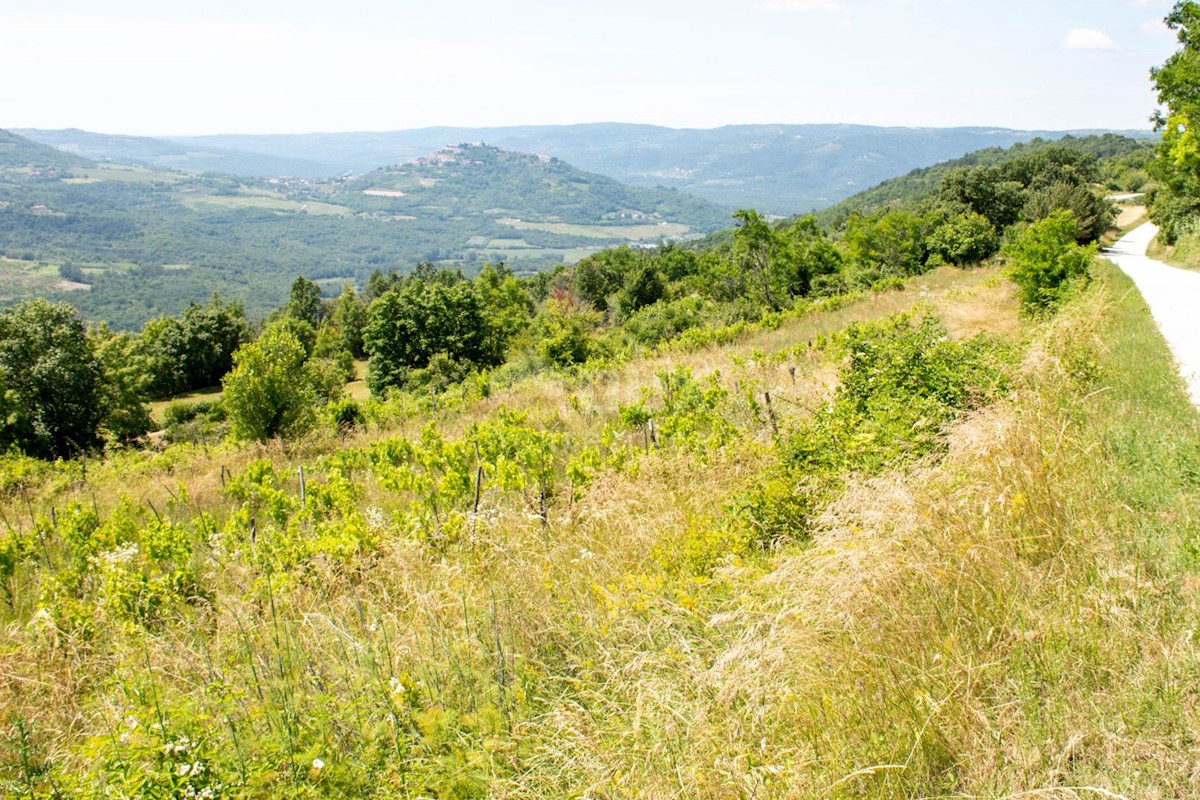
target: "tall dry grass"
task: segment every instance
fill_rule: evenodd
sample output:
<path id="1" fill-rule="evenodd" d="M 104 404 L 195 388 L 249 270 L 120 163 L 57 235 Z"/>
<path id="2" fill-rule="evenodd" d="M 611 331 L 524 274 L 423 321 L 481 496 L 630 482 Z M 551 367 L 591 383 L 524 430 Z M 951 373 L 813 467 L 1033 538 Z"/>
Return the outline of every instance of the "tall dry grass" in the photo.
<path id="1" fill-rule="evenodd" d="M 511 497 L 487 494 L 467 536 L 440 547 L 387 532 L 381 550 L 352 568 L 320 560 L 298 575 L 265 571 L 261 563 L 216 548 L 202 555 L 217 601 L 154 631 L 115 627 L 81 643 L 30 612 L 11 614 L 0 639 L 0 687 L 5 707 L 2 778 L 36 796 L 52 796 L 56 783 L 136 795 L 123 771 L 139 764 L 122 735 L 156 753 L 185 734 L 203 741 L 194 757 L 221 766 L 228 796 L 332 796 L 352 785 L 381 797 L 782 797 L 1182 797 L 1196 794 L 1195 621 L 1198 449 L 1196 420 L 1170 371 L 1168 355 L 1129 288 L 1107 273 L 1102 284 L 1037 333 L 1013 398 L 957 424 L 943 458 L 874 478 L 854 478 L 824 514 L 813 542 L 768 553 L 744 548 L 723 525 L 733 498 L 773 464 L 772 435 L 764 422 L 715 454 L 652 449 L 631 468 L 603 473 L 577 495 L 561 492 L 545 520 Z M 661 356 L 583 384 L 534 377 L 438 423 L 449 436 L 498 407 L 520 405 L 579 444 L 589 441 L 667 365 L 772 389 L 784 432 L 827 393 L 833 370 L 794 347 L 850 321 L 927 302 L 962 336 L 982 330 L 1018 339 L 1023 333 L 1009 289 L 984 273 L 945 275 L 927 292 L 890 294 L 833 315 L 794 322 L 730 348 Z M 254 458 L 268 458 L 286 476 L 336 445 L 320 439 L 287 448 L 184 449 L 132 471 L 116 462 L 93 469 L 92 484 L 120 487 L 186 520 L 202 509 L 220 523 L 236 505 L 220 489 L 220 466 L 239 472 Z M 89 490 L 66 483 L 42 489 L 51 504 Z M 350 444 L 417 430 L 413 420 L 390 432 L 370 432 Z M 379 486 L 366 485 L 363 505 L 389 502 Z"/>

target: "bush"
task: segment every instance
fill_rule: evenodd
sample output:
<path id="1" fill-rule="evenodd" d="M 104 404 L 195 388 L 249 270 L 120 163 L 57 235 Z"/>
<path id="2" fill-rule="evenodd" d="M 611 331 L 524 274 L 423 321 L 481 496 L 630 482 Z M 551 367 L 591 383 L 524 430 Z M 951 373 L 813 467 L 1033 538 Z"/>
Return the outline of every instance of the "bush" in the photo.
<path id="1" fill-rule="evenodd" d="M 325 409 L 326 419 L 342 434 L 362 427 L 365 422 L 365 416 L 362 407 L 357 400 L 349 397 L 343 397 L 329 403 Z"/>
<path id="2" fill-rule="evenodd" d="M 1097 252 L 1095 244 L 1085 247 L 1077 244 L 1078 229 L 1073 214 L 1066 210 L 1060 210 L 1034 224 L 1017 229 L 1003 247 L 1002 254 L 1008 262 L 1008 274 L 1018 288 L 1018 296 L 1026 313 L 1039 313 L 1053 308 L 1061 301 L 1072 285 L 1086 279 L 1089 267 Z"/>
<path id="3" fill-rule="evenodd" d="M 939 257 L 946 263 L 962 266 L 979 262 L 996 252 L 998 245 L 998 240 L 994 229 L 988 219 L 974 212 L 966 212 L 938 226 L 929 237 L 928 246 L 931 254 Z M 927 260 L 927 266 L 937 266 L 930 264 Z"/>
<path id="4" fill-rule="evenodd" d="M 291 332 L 281 327 L 269 327 L 259 339 L 240 348 L 234 355 L 235 366 L 223 381 L 232 433 L 239 438 L 263 441 L 278 436 L 295 436 L 307 430 L 314 420 L 314 408 L 318 402 L 321 380 L 305 362 L 304 347 Z"/>
<path id="5" fill-rule="evenodd" d="M 810 519 L 841 486 L 847 472 L 876 473 L 933 453 L 943 446 L 943 427 L 962 412 L 994 400 L 1007 390 L 1012 351 L 999 341 L 981 335 L 962 343 L 951 339 L 938 319 L 905 314 L 872 323 L 853 325 L 833 339 L 833 346 L 847 355 L 835 400 L 807 418 L 786 441 L 780 466 L 739 498 L 734 507 L 750 530 L 752 541 L 769 547 L 786 538 L 806 540 L 811 534 Z"/>
<path id="6" fill-rule="evenodd" d="M 689 329 L 700 325 L 704 322 L 706 314 L 712 311 L 712 305 L 694 296 L 671 302 L 660 302 L 640 309 L 625 322 L 624 329 L 635 341 L 647 345 L 653 345 L 665 340 L 672 339 Z"/>
<path id="7" fill-rule="evenodd" d="M 583 311 L 564 303 L 551 302 L 537 319 L 536 329 L 538 355 L 554 366 L 565 367 L 583 363 L 588 359 L 591 349 L 591 340 L 589 333 L 599 322 L 596 314 Z"/>

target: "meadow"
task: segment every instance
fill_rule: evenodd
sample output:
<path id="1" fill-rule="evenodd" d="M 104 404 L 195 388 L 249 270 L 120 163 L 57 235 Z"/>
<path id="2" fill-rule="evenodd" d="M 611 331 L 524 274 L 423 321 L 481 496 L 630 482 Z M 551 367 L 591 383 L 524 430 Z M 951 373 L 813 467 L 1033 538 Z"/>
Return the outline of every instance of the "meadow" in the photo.
<path id="1" fill-rule="evenodd" d="M 366 426 L 281 445 L 180 445 L 89 462 L 3 461 L 0 631 L 0 784 L 11 796 L 210 797 L 1143 797 L 1191 795 L 1197 721 L 1188 697 L 1198 666 L 1194 641 L 1199 427 L 1139 297 L 1115 270 L 1098 263 L 1094 281 L 1049 321 L 1020 316 L 1012 287 L 995 268 L 933 271 L 889 292 L 823 301 L 715 340 L 681 338 L 636 361 L 578 372 L 481 376 L 426 400 L 368 401 Z"/>

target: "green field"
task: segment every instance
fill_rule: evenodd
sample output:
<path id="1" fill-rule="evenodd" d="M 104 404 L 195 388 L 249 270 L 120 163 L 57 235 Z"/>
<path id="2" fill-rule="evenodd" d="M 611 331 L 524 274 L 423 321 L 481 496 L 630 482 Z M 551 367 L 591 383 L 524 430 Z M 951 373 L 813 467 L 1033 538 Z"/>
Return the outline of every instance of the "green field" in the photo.
<path id="1" fill-rule="evenodd" d="M 686 225 L 671 223 L 665 223 L 634 225 L 587 225 L 552 222 L 528 222 L 511 218 L 498 219 L 499 223 L 521 230 L 534 230 L 563 235 L 605 239 L 617 238 L 640 241 L 653 241 L 663 238 L 671 238 L 683 236 L 691 229 Z"/>
<path id="2" fill-rule="evenodd" d="M 186 180 L 188 176 L 143 167 L 120 165 L 98 165 L 97 167 L 73 170 L 73 177 L 63 179 L 63 183 L 74 184 L 86 184 L 104 181 L 114 181 L 140 183 L 150 183 L 161 182 L 174 183 L 182 180 Z"/>
<path id="3" fill-rule="evenodd" d="M 489 247 L 475 251 L 490 260 L 499 260 L 518 261 L 524 259 L 555 257 L 561 256 L 565 264 L 573 264 L 598 251 L 596 248 L 565 248 L 561 249 L 547 248 L 493 248 Z"/>
<path id="4" fill-rule="evenodd" d="M 195 195 L 182 198 L 183 204 L 192 210 L 213 209 L 239 209 L 256 208 L 285 213 L 305 213 L 313 215 L 351 216 L 353 212 L 345 207 L 316 201 L 302 201 L 289 199 L 264 193 L 233 195 Z"/>

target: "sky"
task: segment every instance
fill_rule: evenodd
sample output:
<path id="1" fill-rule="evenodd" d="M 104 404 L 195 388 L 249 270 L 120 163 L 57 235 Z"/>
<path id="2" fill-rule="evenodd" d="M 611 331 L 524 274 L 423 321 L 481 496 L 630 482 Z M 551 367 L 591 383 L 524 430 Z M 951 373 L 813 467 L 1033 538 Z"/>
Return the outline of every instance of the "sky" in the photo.
<path id="1" fill-rule="evenodd" d="M 626 122 L 701 128 L 757 123 L 848 123 L 918 127 L 991 126 L 1024 129 L 1148 129 L 1155 102 L 1148 71 L 1177 49 L 1177 41 L 1161 22 L 1173 0 L 533 0 L 203 0 L 38 0 L 0 0 L 0 128 L 81 128 L 98 132 L 143 135 L 381 131 L 441 125 L 484 126 Z"/>

